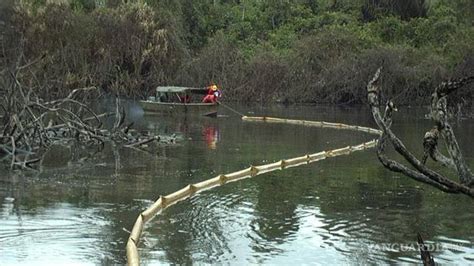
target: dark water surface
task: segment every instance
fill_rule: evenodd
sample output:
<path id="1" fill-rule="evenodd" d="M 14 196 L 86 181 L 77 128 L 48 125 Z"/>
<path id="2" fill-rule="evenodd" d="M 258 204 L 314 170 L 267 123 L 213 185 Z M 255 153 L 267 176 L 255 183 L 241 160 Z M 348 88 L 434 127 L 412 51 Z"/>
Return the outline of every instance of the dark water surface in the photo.
<path id="1" fill-rule="evenodd" d="M 433 254 L 436 261 L 451 264 L 474 264 L 474 201 L 466 196 L 450 195 L 385 170 L 378 162 L 373 149 L 319 162 L 310 165 L 266 174 L 201 193 L 168 209 L 151 221 L 145 229 L 140 247 L 141 260 L 145 264 L 280 264 L 346 264 L 419 262 L 419 253 L 411 249 L 419 231 L 435 250 Z M 374 138 L 364 133 L 284 125 L 241 122 L 239 117 L 227 112 L 228 117 L 192 119 L 145 116 L 137 125 L 159 134 L 176 134 L 179 140 L 177 144 L 161 146 L 153 155 L 133 150 L 108 147 L 101 153 L 69 163 L 69 159 L 81 157 L 76 148 L 60 149 L 46 157 L 40 172 L 23 173 L 0 170 L 0 265 L 40 265 L 125 264 L 125 241 L 136 217 L 158 197 L 175 191 L 190 183 L 198 182 L 220 174 L 236 171 L 247 167 L 320 151 L 358 144 Z M 348 108 L 296 106 L 263 108 L 239 107 L 240 111 L 250 115 L 266 115 L 374 126 L 368 110 L 364 108 Z M 421 141 L 425 131 L 431 127 L 431 121 L 423 119 L 426 109 L 404 109 L 395 116 L 394 130 L 421 155 Z M 455 129 L 467 160 L 474 166 L 474 151 L 472 143 L 474 120 L 466 120 Z"/>

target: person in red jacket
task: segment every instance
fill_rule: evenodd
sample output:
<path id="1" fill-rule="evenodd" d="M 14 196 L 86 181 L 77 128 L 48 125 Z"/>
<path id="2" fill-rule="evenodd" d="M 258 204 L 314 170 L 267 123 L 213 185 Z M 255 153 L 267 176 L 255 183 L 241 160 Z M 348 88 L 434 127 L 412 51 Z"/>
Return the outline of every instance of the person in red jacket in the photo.
<path id="1" fill-rule="evenodd" d="M 202 102 L 205 103 L 216 103 L 217 101 L 220 96 L 220 92 L 218 89 L 217 85 L 213 84 L 212 85 L 207 87 L 208 91 L 206 96 L 203 98 Z"/>

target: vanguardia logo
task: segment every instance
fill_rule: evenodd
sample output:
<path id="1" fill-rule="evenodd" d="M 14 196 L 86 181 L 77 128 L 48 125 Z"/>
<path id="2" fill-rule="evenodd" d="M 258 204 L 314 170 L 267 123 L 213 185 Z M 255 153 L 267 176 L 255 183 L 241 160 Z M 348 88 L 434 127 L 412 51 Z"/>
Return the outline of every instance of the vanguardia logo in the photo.
<path id="1" fill-rule="evenodd" d="M 377 244 L 369 244 L 368 247 L 369 250 L 389 251 L 396 252 L 419 251 L 421 246 L 417 243 L 410 244 L 400 243 L 379 243 Z M 426 250 L 432 252 L 439 252 L 447 250 L 453 250 L 462 251 L 464 248 L 464 246 L 458 244 L 440 243 L 425 243 Z"/>

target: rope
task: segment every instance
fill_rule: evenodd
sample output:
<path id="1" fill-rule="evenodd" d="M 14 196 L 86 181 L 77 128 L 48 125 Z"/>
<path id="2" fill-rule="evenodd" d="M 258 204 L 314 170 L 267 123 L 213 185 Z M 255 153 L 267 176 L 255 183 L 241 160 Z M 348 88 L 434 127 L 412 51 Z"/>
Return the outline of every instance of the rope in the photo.
<path id="1" fill-rule="evenodd" d="M 218 103 L 226 108 L 231 111 L 237 114 L 242 117 L 246 116 L 240 112 L 238 112 L 238 111 L 223 103 L 219 101 L 217 101 Z"/>

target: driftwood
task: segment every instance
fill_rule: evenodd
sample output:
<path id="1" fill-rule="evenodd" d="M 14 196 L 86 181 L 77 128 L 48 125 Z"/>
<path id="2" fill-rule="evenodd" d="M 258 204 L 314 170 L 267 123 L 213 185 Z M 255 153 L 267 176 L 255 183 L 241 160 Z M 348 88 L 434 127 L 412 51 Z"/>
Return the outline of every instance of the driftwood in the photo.
<path id="1" fill-rule="evenodd" d="M 158 140 L 156 136 L 146 136 L 130 129 L 133 124 L 125 125 L 125 114 L 124 109 L 120 107 L 120 100 L 116 99 L 115 123 L 111 129 L 102 128 L 102 118 L 111 114 L 106 113 L 98 114 L 90 108 L 87 102 L 99 95 L 101 91 L 95 87 L 78 88 L 72 91 L 64 98 L 45 101 L 33 87 L 25 87 L 19 81 L 17 76 L 22 67 L 15 71 L 4 70 L 0 78 L 0 155 L 4 161 L 9 161 L 10 168 L 27 168 L 41 159 L 42 154 L 53 144 L 64 144 L 70 141 L 76 141 L 89 146 L 97 145 L 103 147 L 104 143 L 110 141 L 134 148 Z"/>
<path id="2" fill-rule="evenodd" d="M 377 144 L 377 154 L 379 159 L 384 166 L 392 171 L 401 173 L 418 181 L 428 184 L 448 193 L 461 193 L 469 196 L 474 197 L 474 178 L 469 168 L 464 160 L 452 128 L 448 121 L 447 101 L 446 97 L 452 92 L 474 80 L 474 77 L 465 78 L 453 81 L 444 82 L 436 88 L 432 96 L 431 105 L 431 116 L 435 123 L 435 126 L 425 134 L 423 145 L 424 145 L 425 153 L 422 159 L 418 160 L 406 147 L 391 129 L 392 119 L 392 113 L 396 110 L 392 101 L 387 102 L 384 115 L 381 114 L 380 107 L 380 99 L 381 89 L 380 84 L 381 68 L 379 68 L 372 79 L 367 85 L 368 100 L 374 119 L 378 126 L 383 132 Z M 444 165 L 455 169 L 459 178 L 459 182 L 453 180 L 427 167 L 425 163 L 428 157 L 440 162 Z M 412 168 L 406 166 L 399 162 L 389 159 L 385 153 L 385 148 L 387 140 L 391 143 L 397 152 L 410 164 Z M 450 157 L 444 156 L 438 149 L 438 142 L 440 134 L 443 137 Z"/>

